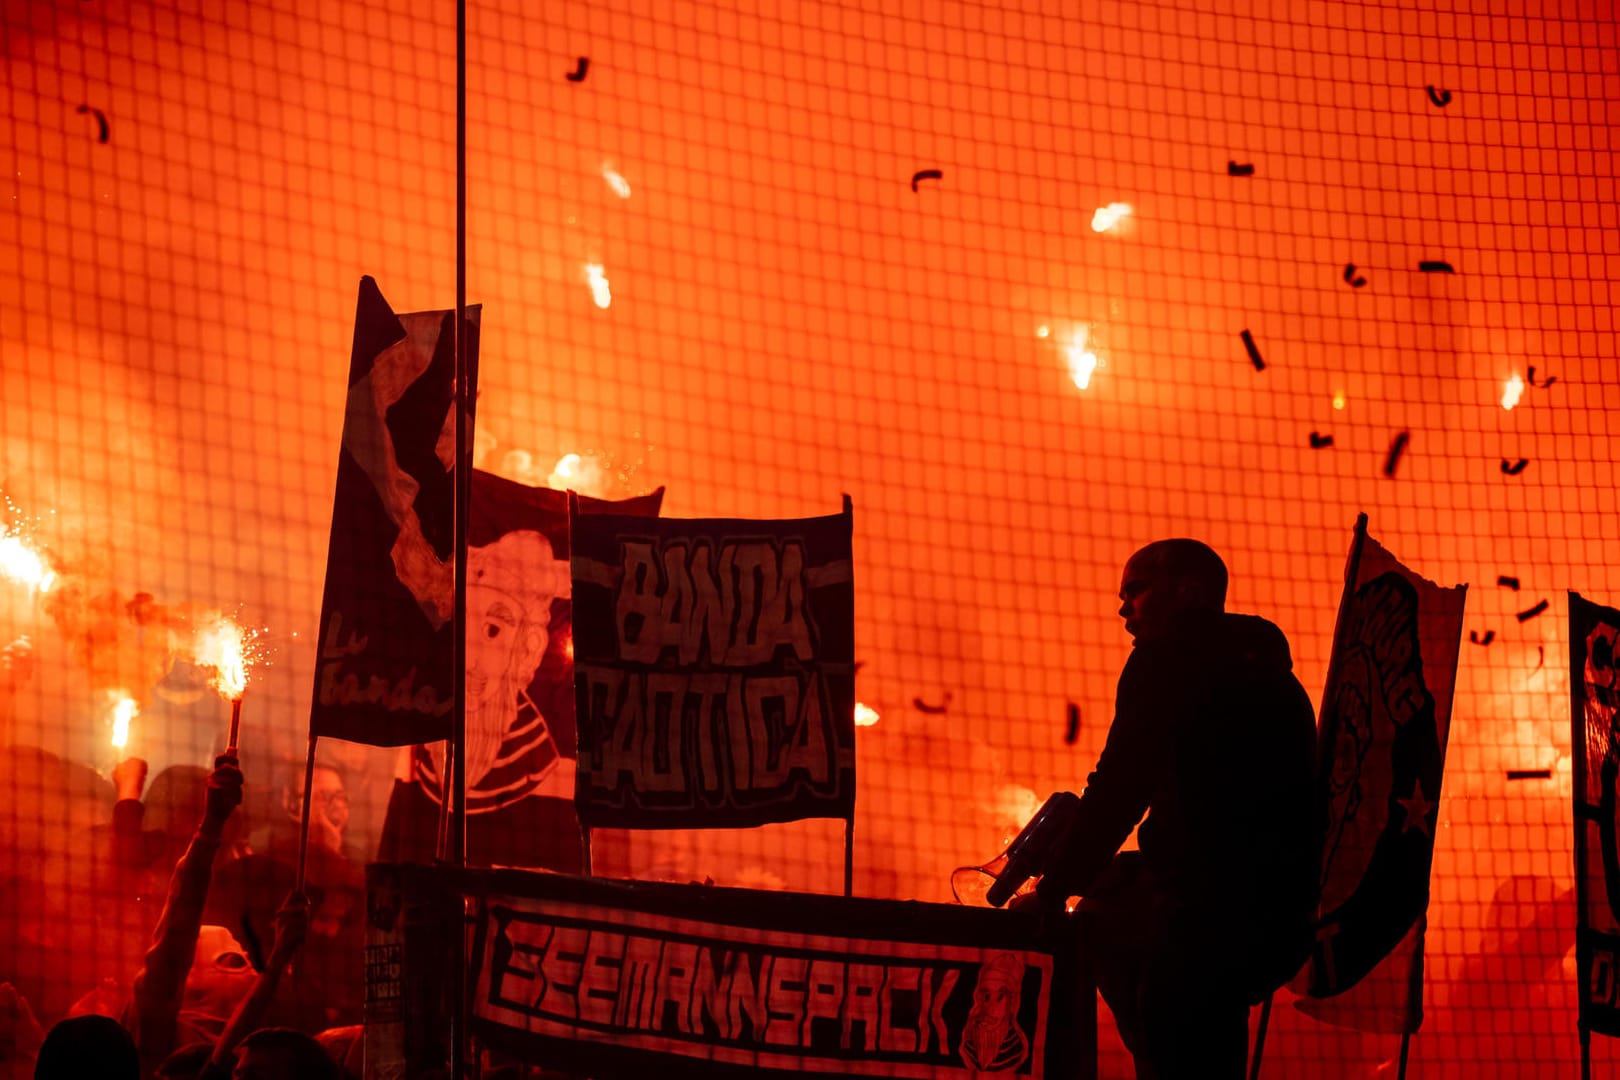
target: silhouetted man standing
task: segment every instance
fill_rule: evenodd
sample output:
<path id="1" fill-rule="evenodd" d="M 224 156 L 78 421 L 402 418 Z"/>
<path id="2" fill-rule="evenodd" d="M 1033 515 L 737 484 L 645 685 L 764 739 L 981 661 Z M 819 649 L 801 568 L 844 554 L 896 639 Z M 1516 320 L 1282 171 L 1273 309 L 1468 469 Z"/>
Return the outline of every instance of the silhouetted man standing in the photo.
<path id="1" fill-rule="evenodd" d="M 1287 640 L 1275 625 L 1258 617 L 1224 613 L 1227 571 L 1218 554 L 1197 540 L 1175 539 L 1152 543 L 1132 556 L 1123 571 L 1120 614 L 1136 643 L 1119 679 L 1116 712 L 1103 752 L 1087 782 L 1068 841 L 1039 886 L 1040 901 L 1053 909 L 1077 894 L 1085 954 L 1142 1077 L 1242 1077 L 1247 1051 L 1247 1008 L 1292 976 L 1309 952 L 1320 858 L 1312 799 L 1315 727 L 1310 701 L 1294 675 Z M 1145 812 L 1136 853 L 1118 850 Z"/>

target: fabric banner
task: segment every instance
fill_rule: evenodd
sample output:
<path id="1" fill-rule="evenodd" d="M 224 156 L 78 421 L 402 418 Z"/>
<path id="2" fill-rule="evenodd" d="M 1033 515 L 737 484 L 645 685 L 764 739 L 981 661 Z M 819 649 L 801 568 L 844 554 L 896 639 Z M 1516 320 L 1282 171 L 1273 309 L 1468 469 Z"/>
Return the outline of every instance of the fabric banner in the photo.
<path id="1" fill-rule="evenodd" d="M 454 434 L 454 311 L 434 311 L 395 315 L 371 277 L 360 284 L 322 609 L 310 727 L 311 734 L 388 747 L 449 738 L 451 725 Z M 467 307 L 469 394 L 476 389 L 479 307 Z"/>
<path id="2" fill-rule="evenodd" d="M 468 540 L 466 785 L 467 862 L 477 865 L 498 865 L 580 871 L 582 835 L 573 804 L 577 752 L 569 566 L 568 493 L 547 488 L 534 488 L 477 470 L 473 472 Z M 408 778 L 398 781 L 391 796 L 379 856 L 385 862 L 428 862 L 436 856 L 445 745 L 442 741 L 412 747 Z M 656 517 L 664 494 L 661 488 L 651 494 L 614 502 L 576 497 L 581 513 L 609 512 L 634 517 Z"/>
<path id="3" fill-rule="evenodd" d="M 1570 592 L 1570 626 L 1574 816 L 1577 901 L 1577 968 L 1579 984 L 1579 1022 L 1583 1030 L 1620 1036 L 1620 838 L 1616 833 L 1620 802 L 1617 798 L 1620 768 L 1620 674 L 1617 670 L 1617 643 L 1620 639 L 1620 610 L 1595 604 Z"/>
<path id="4" fill-rule="evenodd" d="M 1294 983 L 1298 1008 L 1321 1021 L 1368 1031 L 1413 1033 L 1420 1027 L 1423 931 L 1467 586 L 1442 588 L 1413 573 L 1372 538 L 1361 535 L 1359 558 L 1353 555 L 1354 580 L 1347 581 L 1326 682 L 1318 740 L 1319 820 L 1325 823 L 1318 933 L 1310 960 Z"/>
<path id="5" fill-rule="evenodd" d="M 472 1032 L 481 1042 L 519 1061 L 608 1080 L 618 1077 L 878 1076 L 969 1080 L 978 1076 L 1087 1078 L 1095 1075 L 1095 990 L 1080 972 L 1074 921 L 951 906 L 683 885 L 632 883 L 507 871 L 465 872 L 463 879 L 479 914 L 472 963 Z"/>
<path id="6" fill-rule="evenodd" d="M 851 816 L 855 798 L 852 519 L 847 502 L 844 514 L 781 521 L 640 519 L 611 515 L 574 515 L 572 552 L 579 752 L 575 805 L 585 825 L 642 828 L 744 827 L 811 817 Z"/>

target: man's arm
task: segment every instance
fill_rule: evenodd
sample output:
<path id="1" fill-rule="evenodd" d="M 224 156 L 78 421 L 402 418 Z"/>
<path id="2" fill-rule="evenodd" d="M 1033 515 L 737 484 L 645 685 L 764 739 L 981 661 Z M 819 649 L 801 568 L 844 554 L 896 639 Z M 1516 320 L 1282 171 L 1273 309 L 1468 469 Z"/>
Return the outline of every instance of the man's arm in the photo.
<path id="1" fill-rule="evenodd" d="M 1084 893 L 1109 863 L 1145 813 L 1173 751 L 1170 741 L 1176 708 L 1174 672 L 1169 671 L 1159 648 L 1139 645 L 1125 665 L 1118 684 L 1115 717 L 1094 771 L 1090 774 L 1066 842 L 1037 887 L 1043 906 L 1060 908 L 1070 896 Z"/>
<path id="2" fill-rule="evenodd" d="M 205 814 L 188 848 L 176 866 L 152 942 L 133 984 L 133 1022 L 126 1025 L 134 1035 L 145 1073 L 150 1073 L 174 1048 L 175 1028 L 184 988 L 194 956 L 214 860 L 222 839 L 225 823 L 242 799 L 242 775 L 233 755 L 221 755 L 207 782 Z"/>
<path id="3" fill-rule="evenodd" d="M 259 973 L 250 991 L 237 1006 L 216 1043 L 204 1076 L 228 1077 L 233 1066 L 235 1047 L 249 1034 L 261 1026 L 283 974 L 305 939 L 310 916 L 310 906 L 307 898 L 296 892 L 288 896 L 275 916 L 275 940 L 264 970 Z"/>

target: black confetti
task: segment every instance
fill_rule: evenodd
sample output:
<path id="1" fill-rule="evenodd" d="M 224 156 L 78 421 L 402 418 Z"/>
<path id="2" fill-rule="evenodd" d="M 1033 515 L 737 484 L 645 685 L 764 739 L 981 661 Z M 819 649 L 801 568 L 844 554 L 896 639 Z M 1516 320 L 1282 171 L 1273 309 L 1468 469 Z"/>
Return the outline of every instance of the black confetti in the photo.
<path id="1" fill-rule="evenodd" d="M 1524 611 L 1517 613 L 1517 620 L 1522 623 L 1538 616 L 1547 610 L 1550 606 L 1548 600 L 1543 599 L 1534 606 Z"/>
<path id="2" fill-rule="evenodd" d="M 577 58 L 577 65 L 575 70 L 566 74 L 567 81 L 576 82 L 582 82 L 586 77 L 590 62 L 588 57 L 581 56 Z"/>
<path id="3" fill-rule="evenodd" d="M 1527 381 L 1532 388 L 1546 389 L 1551 387 L 1557 380 L 1556 376 L 1547 377 L 1538 384 L 1535 374 L 1536 370 L 1534 366 L 1530 366 L 1527 370 Z"/>
<path id="4" fill-rule="evenodd" d="M 1520 587 L 1520 581 L 1517 577 L 1502 575 L 1498 577 L 1497 585 L 1509 588 L 1517 592 Z"/>
<path id="5" fill-rule="evenodd" d="M 1494 630 L 1487 630 L 1482 637 L 1477 631 L 1470 631 L 1470 639 L 1471 643 L 1482 646 L 1489 646 L 1495 638 L 1495 634 Z"/>
<path id="6" fill-rule="evenodd" d="M 1515 463 L 1509 463 L 1506 459 L 1502 459 L 1500 466 L 1502 473 L 1509 476 L 1516 476 L 1523 472 L 1529 463 L 1529 459 L 1521 458 Z"/>
<path id="7" fill-rule="evenodd" d="M 1545 661 L 1545 646 L 1538 646 L 1538 663 L 1535 669 L 1532 670 L 1532 675 L 1538 672 L 1544 667 Z"/>
<path id="8" fill-rule="evenodd" d="M 1449 262 L 1436 260 L 1434 261 L 1420 261 L 1419 266 L 1420 271 L 1428 273 L 1455 273 L 1454 269 Z"/>
<path id="9" fill-rule="evenodd" d="M 1451 93 L 1447 90 L 1437 90 L 1432 85 L 1427 88 L 1428 96 L 1431 102 L 1437 107 L 1443 108 L 1451 101 L 1452 97 Z"/>
<path id="10" fill-rule="evenodd" d="M 943 176 L 942 170 L 936 169 L 927 169 L 916 172 L 911 179 L 911 190 L 917 193 L 919 181 L 927 179 L 941 180 Z"/>
<path id="11" fill-rule="evenodd" d="M 1249 329 L 1244 329 L 1240 335 L 1250 360 L 1257 371 L 1264 371 L 1267 366 L 1260 354 Z"/>
<path id="12" fill-rule="evenodd" d="M 1508 770 L 1506 774 L 1508 780 L 1512 781 L 1536 779 L 1551 779 L 1551 769 L 1527 769 L 1525 770 Z"/>
<path id="13" fill-rule="evenodd" d="M 1080 706 L 1070 701 L 1067 705 L 1067 715 L 1064 742 L 1069 745 L 1074 745 L 1077 741 L 1080 729 L 1081 717 Z"/>
<path id="14" fill-rule="evenodd" d="M 1255 166 L 1252 164 L 1240 164 L 1230 159 L 1227 164 L 1228 175 L 1235 177 L 1248 177 L 1254 174 Z"/>
<path id="15" fill-rule="evenodd" d="M 1368 280 L 1363 276 L 1358 275 L 1355 264 L 1346 264 L 1343 276 L 1343 280 L 1353 287 L 1358 288 L 1365 286 Z"/>
<path id="16" fill-rule="evenodd" d="M 82 104 L 75 110 L 78 114 L 83 115 L 88 114 L 93 115 L 98 124 L 98 143 L 105 144 L 110 141 L 110 126 L 105 114 L 100 110 L 86 104 Z"/>
<path id="17" fill-rule="evenodd" d="M 1386 457 L 1384 468 L 1384 476 L 1393 478 L 1397 468 L 1409 442 L 1409 431 L 1402 431 L 1393 439 Z"/>
<path id="18" fill-rule="evenodd" d="M 952 697 L 951 692 L 945 691 L 941 704 L 933 705 L 926 702 L 919 697 L 914 697 L 912 704 L 918 711 L 932 715 L 942 715 L 946 713 Z"/>
<path id="19" fill-rule="evenodd" d="M 1309 441 L 1311 448 L 1316 449 L 1331 447 L 1334 442 L 1333 435 L 1320 435 L 1317 431 L 1312 431 L 1309 437 Z"/>

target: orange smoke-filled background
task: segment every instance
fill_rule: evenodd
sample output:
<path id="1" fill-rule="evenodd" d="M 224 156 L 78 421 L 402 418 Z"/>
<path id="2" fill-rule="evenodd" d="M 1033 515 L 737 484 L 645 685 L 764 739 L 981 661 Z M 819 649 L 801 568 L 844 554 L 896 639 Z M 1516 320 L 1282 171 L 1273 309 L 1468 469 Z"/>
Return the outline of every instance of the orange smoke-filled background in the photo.
<path id="1" fill-rule="evenodd" d="M 988 860 L 1050 790 L 1079 788 L 1101 745 L 1128 642 L 1114 615 L 1120 564 L 1148 539 L 1190 534 L 1221 550 L 1232 572 L 1231 608 L 1267 615 L 1290 636 L 1299 675 L 1318 702 L 1354 514 L 1414 569 L 1439 583 L 1471 582 L 1463 650 L 1436 849 L 1423 1030 L 1413 1042 L 1414 1076 L 1571 1075 L 1575 1058 L 1566 588 L 1620 602 L 1611 417 L 1619 406 L 1613 304 L 1620 263 L 1615 151 L 1620 55 L 1613 3 L 1113 3 L 742 4 L 552 1 L 469 5 L 468 299 L 483 304 L 477 464 L 514 479 L 616 497 L 664 485 L 671 516 L 794 516 L 833 512 L 849 491 L 856 511 L 858 696 L 880 719 L 860 729 L 856 888 L 863 894 L 945 900 L 952 867 Z M 0 481 L 65 579 L 54 597 L 0 578 L 2 644 L 0 737 L 108 772 L 114 688 L 143 698 L 134 735 L 153 767 L 204 763 L 224 745 L 228 706 L 160 640 L 158 611 L 225 611 L 272 630 L 278 660 L 257 674 L 243 710 L 243 765 L 266 786 L 299 761 L 303 746 L 357 279 L 371 273 L 398 311 L 454 304 L 454 5 L 89 2 L 0 4 L 6 109 L 0 222 Z M 732 834 L 652 834 L 632 841 L 629 869 L 645 876 L 834 891 L 841 881 L 843 835 L 835 822 Z M 1283 1007 L 1273 1018 L 1266 1075 L 1370 1076 L 1397 1045 L 1320 1029 Z M 355 846 L 374 851 L 396 757 L 337 743 L 321 751 L 348 783 Z M 27 819 L 28 791 L 16 790 L 5 813 Z M 1105 1075 L 1125 1069 L 1105 1030 Z"/>

